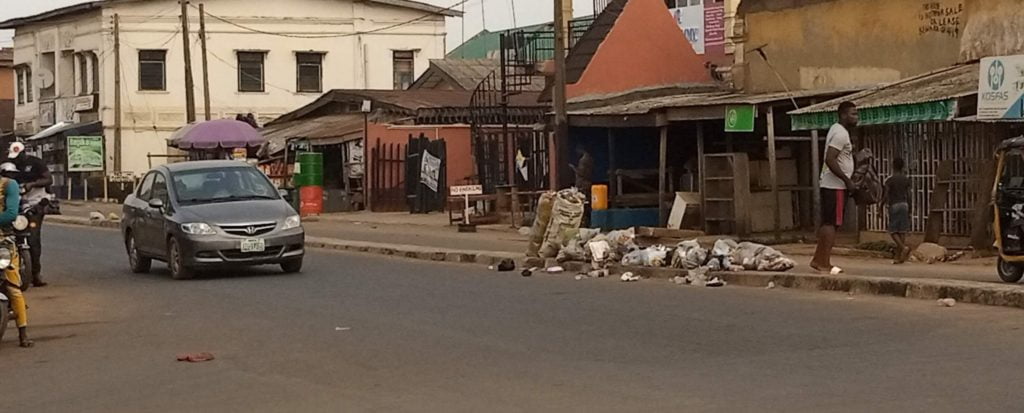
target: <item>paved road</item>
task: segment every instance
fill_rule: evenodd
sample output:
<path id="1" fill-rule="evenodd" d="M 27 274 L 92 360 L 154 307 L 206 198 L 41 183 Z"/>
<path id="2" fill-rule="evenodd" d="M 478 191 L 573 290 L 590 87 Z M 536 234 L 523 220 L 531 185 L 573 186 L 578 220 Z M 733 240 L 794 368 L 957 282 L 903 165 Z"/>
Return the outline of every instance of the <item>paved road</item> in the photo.
<path id="1" fill-rule="evenodd" d="M 1024 321 L 1019 310 L 966 306 L 939 308 L 931 302 L 743 288 L 702 289 L 651 281 L 627 284 L 606 280 L 574 281 L 567 277 L 537 276 L 530 278 L 486 272 L 480 268 L 331 253 L 314 253 L 304 274 L 289 277 L 270 271 L 215 275 L 197 281 L 172 282 L 161 265 L 153 275 L 130 275 L 114 231 L 53 226 L 48 229 L 46 267 L 54 286 L 29 292 L 38 347 L 18 350 L 9 336 L 0 349 L 4 411 L 59 412 L 138 412 L 537 411 L 719 411 L 854 412 L 875 411 L 986 412 L 1022 411 L 1024 400 L 1017 387 L 1024 360 Z M 197 365 L 174 361 L 176 353 L 210 350 L 218 359 Z"/>

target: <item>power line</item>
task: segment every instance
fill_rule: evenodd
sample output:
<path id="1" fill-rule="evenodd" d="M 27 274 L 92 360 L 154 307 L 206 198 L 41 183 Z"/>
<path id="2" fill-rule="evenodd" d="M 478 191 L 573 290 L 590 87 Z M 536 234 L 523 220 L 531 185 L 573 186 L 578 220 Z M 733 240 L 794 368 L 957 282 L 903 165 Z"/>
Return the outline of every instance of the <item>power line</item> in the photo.
<path id="1" fill-rule="evenodd" d="M 282 91 L 292 93 L 292 91 L 286 88 L 275 85 L 271 83 L 267 82 L 265 78 L 266 73 L 264 70 L 264 79 L 259 78 L 240 71 L 237 66 L 234 65 L 212 52 L 208 51 L 208 54 L 212 56 L 217 60 L 226 65 L 234 70 L 239 71 L 240 74 L 252 80 L 259 80 L 266 85 Z"/>
<path id="2" fill-rule="evenodd" d="M 441 12 L 450 11 L 472 0 L 460 0 L 460 1 L 435 13 L 431 13 L 412 19 L 380 28 L 359 32 L 345 33 L 325 35 L 303 35 L 276 33 L 257 29 L 240 24 L 212 14 L 208 11 L 203 12 L 208 16 L 227 24 L 252 32 L 260 34 L 282 37 L 309 39 L 334 38 L 341 38 L 376 33 L 389 30 L 422 21 L 434 16 Z M 192 7 L 198 10 L 197 6 L 192 5 Z"/>
<path id="3" fill-rule="evenodd" d="M 516 15 L 516 11 L 515 0 L 509 0 L 510 4 L 511 13 L 512 21 L 512 27 L 518 27 Z"/>

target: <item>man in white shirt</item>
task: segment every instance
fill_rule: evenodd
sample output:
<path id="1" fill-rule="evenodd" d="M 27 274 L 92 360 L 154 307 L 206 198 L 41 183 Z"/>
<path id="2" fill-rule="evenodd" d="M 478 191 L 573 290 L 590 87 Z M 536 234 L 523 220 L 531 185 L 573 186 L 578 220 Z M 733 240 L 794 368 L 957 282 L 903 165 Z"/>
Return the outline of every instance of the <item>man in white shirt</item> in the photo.
<path id="1" fill-rule="evenodd" d="M 842 227 L 846 203 L 855 187 L 851 179 L 854 169 L 853 146 L 849 131 L 858 125 L 859 119 L 857 108 L 852 102 L 845 101 L 839 105 L 839 122 L 830 128 L 826 141 L 825 161 L 820 175 L 821 209 L 821 224 L 817 233 L 817 248 L 810 265 L 815 270 L 837 274 L 843 271 L 831 264 L 831 253 L 835 242 L 837 229 Z"/>

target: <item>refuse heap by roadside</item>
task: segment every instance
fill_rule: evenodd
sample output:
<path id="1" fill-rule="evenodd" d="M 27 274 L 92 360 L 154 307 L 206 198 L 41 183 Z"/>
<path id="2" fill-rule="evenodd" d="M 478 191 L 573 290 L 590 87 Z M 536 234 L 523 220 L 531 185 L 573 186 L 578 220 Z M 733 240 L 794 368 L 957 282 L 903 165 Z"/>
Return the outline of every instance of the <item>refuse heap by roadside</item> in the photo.
<path id="1" fill-rule="evenodd" d="M 642 247 L 636 243 L 635 229 L 619 230 L 604 233 L 596 229 L 580 228 L 584 207 L 585 198 L 575 187 L 565 190 L 543 194 L 540 199 L 536 218 L 529 234 L 530 240 L 527 252 L 528 257 L 554 258 L 560 263 L 575 261 L 590 262 L 590 270 L 577 275 L 577 279 L 610 276 L 609 264 L 618 263 L 626 267 L 670 267 L 686 271 L 687 276 L 674 279 L 677 284 L 689 284 L 705 286 L 722 286 L 725 282 L 715 277 L 709 278 L 709 273 L 720 271 L 787 271 L 797 266 L 794 261 L 773 248 L 753 242 L 739 242 L 724 238 L 716 241 L 708 248 L 695 239 L 681 242 L 673 246 L 657 245 Z M 638 277 L 627 271 L 621 277 L 622 281 L 636 281 Z"/>

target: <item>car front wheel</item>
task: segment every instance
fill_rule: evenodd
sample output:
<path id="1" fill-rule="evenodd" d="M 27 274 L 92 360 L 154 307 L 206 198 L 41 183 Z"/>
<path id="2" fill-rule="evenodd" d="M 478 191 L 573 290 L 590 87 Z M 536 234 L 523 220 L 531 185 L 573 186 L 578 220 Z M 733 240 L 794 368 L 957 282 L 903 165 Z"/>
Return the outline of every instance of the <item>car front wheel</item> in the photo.
<path id="1" fill-rule="evenodd" d="M 185 260 L 182 249 L 177 239 L 172 237 L 168 243 L 168 265 L 173 279 L 178 280 L 185 280 L 194 278 L 195 274 L 194 270 L 185 266 Z"/>
<path id="2" fill-rule="evenodd" d="M 133 234 L 129 233 L 126 240 L 126 248 L 132 273 L 140 274 L 149 272 L 151 268 L 152 262 L 150 258 L 142 256 L 139 250 Z"/>

